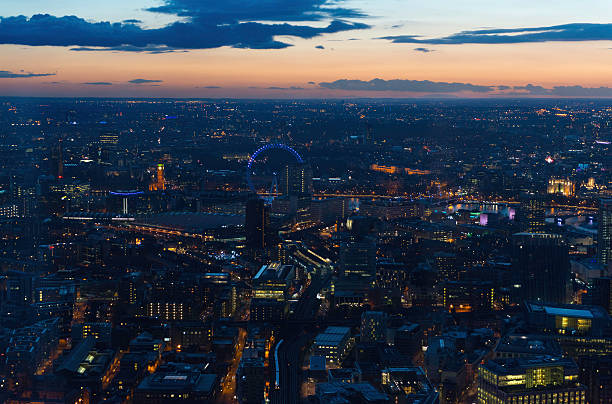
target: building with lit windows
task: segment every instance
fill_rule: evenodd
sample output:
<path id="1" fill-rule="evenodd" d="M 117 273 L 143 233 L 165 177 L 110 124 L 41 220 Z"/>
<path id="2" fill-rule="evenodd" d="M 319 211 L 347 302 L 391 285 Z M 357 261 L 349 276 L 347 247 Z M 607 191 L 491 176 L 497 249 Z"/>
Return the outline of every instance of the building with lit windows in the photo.
<path id="1" fill-rule="evenodd" d="M 156 174 L 156 182 L 153 183 L 149 185 L 149 190 L 152 191 L 162 191 L 166 189 L 166 184 L 164 172 L 164 165 L 160 163 L 160 164 L 157 165 Z"/>
<path id="2" fill-rule="evenodd" d="M 480 366 L 478 376 L 478 404 L 532 404 L 549 403 L 586 404 L 586 388 L 578 382 L 579 372 L 577 365 L 570 358 L 544 356 L 536 358 L 502 359 L 490 360 Z"/>
<path id="3" fill-rule="evenodd" d="M 612 262 L 612 198 L 608 198 L 606 199 L 601 199 L 600 202 L 598 217 L 598 232 L 597 236 L 598 242 L 598 247 L 597 252 L 598 262 L 606 269 Z"/>
<path id="4" fill-rule="evenodd" d="M 346 327 L 329 326 L 324 332 L 317 335 L 314 342 L 313 351 L 313 355 L 318 356 L 324 356 L 328 362 L 338 365 L 341 363 L 349 352 L 353 344 L 353 341 L 350 334 L 350 328 Z"/>
<path id="5" fill-rule="evenodd" d="M 527 302 L 525 306 L 527 322 L 532 329 L 542 332 L 550 332 L 563 335 L 566 334 L 574 336 L 603 336 L 610 325 L 610 320 L 605 309 L 599 306 L 573 305 L 558 305 L 542 304 Z"/>
<path id="6" fill-rule="evenodd" d="M 165 321 L 181 321 L 187 319 L 185 303 L 181 302 L 173 302 L 167 301 L 163 302 L 157 301 L 152 302 L 148 302 L 146 306 L 146 315 L 149 317 L 157 317 Z"/>
<path id="7" fill-rule="evenodd" d="M 559 178 L 550 178 L 548 182 L 547 193 L 550 194 L 559 194 L 565 196 L 573 196 L 575 192 L 575 184 L 572 180 Z"/>
<path id="8" fill-rule="evenodd" d="M 440 402 L 439 394 L 430 382 L 421 367 L 403 367 L 401 368 L 385 368 L 381 373 L 381 382 L 384 392 L 392 398 L 392 402 L 406 404 L 410 403 L 431 404 L 436 404 Z"/>
<path id="9" fill-rule="evenodd" d="M 361 317 L 361 326 L 360 330 L 361 334 L 360 339 L 361 342 L 386 342 L 387 320 L 387 314 L 383 312 L 373 311 L 365 311 Z"/>
<path id="10" fill-rule="evenodd" d="M 112 331 L 111 323 L 105 322 L 101 322 L 93 323 L 89 322 L 87 323 L 74 324 L 71 331 L 72 343 L 76 344 L 85 339 L 91 336 L 96 340 L 96 345 L 111 346 L 111 329 Z"/>
<path id="11" fill-rule="evenodd" d="M 442 284 L 442 303 L 446 310 L 456 312 L 467 312 L 485 310 L 491 310 L 494 308 L 495 296 L 495 289 L 492 282 L 482 281 L 447 281 Z"/>
<path id="12" fill-rule="evenodd" d="M 541 196 L 533 194 L 523 194 L 520 198 L 520 204 L 517 219 L 521 226 L 522 231 L 530 233 L 540 233 L 545 231 L 545 207 L 544 200 Z"/>
<path id="13" fill-rule="evenodd" d="M 178 363 L 174 363 L 162 366 L 153 374 L 147 377 L 139 384 L 134 393 L 134 403 L 139 404 L 157 404 L 177 402 L 186 403 L 194 403 L 213 402 L 218 386 L 218 379 L 216 374 L 204 373 L 195 365 L 190 365 Z"/>
<path id="14" fill-rule="evenodd" d="M 291 265 L 284 265 L 277 262 L 262 266 L 253 279 L 253 296 L 251 301 L 250 318 L 254 321 L 266 321 L 279 320 L 285 317 L 288 311 L 288 302 L 292 285 L 295 279 L 295 268 Z"/>

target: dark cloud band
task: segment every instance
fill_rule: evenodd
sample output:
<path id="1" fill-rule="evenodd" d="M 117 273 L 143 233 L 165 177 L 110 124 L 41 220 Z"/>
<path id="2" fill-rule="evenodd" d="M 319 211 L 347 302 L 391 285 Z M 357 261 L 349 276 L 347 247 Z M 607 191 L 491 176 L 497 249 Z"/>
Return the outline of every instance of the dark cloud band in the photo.
<path id="1" fill-rule="evenodd" d="M 417 35 L 386 36 L 381 38 L 395 43 L 428 44 L 440 45 L 449 44 L 503 44 L 520 43 L 551 42 L 602 41 L 612 40 L 612 24 L 575 23 L 562 25 L 526 28 L 496 29 L 488 29 L 464 31 L 444 37 L 434 38 L 423 38 Z"/>
<path id="2" fill-rule="evenodd" d="M 150 9 L 155 12 L 171 14 L 186 18 L 160 28 L 147 29 L 140 26 L 138 20 L 126 20 L 120 23 L 100 22 L 91 22 L 76 16 L 58 17 L 46 14 L 38 14 L 31 17 L 17 16 L 0 18 L 0 44 L 10 44 L 36 46 L 75 46 L 74 51 L 122 51 L 156 53 L 166 53 L 181 50 L 218 48 L 224 46 L 257 49 L 279 49 L 289 47 L 290 43 L 278 41 L 275 36 L 297 37 L 306 39 L 337 32 L 368 28 L 366 24 L 346 21 L 345 18 L 363 16 L 358 11 L 338 6 L 335 0 L 227 0 L 222 2 L 209 0 L 166 0 L 162 6 Z M 307 21 L 330 21 L 327 26 L 310 26 Z M 263 23 L 259 21 L 270 21 L 274 23 Z"/>

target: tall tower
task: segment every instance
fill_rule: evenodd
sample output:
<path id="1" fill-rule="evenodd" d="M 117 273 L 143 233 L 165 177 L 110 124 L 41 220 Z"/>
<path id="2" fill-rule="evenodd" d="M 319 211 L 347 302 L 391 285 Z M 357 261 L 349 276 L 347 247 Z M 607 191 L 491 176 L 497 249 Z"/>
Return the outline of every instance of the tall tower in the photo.
<path id="1" fill-rule="evenodd" d="M 598 215 L 598 233 L 597 237 L 598 241 L 597 256 L 598 261 L 604 268 L 608 268 L 612 262 L 612 198 L 605 198 L 600 200 Z"/>
<path id="2" fill-rule="evenodd" d="M 269 208 L 265 203 L 263 199 L 257 197 L 253 197 L 247 201 L 246 207 L 245 218 L 246 246 L 250 248 L 259 249 L 264 249 L 267 245 L 267 236 L 269 232 L 270 221 L 269 212 Z"/>
<path id="3" fill-rule="evenodd" d="M 164 170 L 164 166 L 161 162 L 157 165 L 156 176 L 156 182 L 152 184 L 150 184 L 149 189 L 151 191 L 162 191 L 166 189 L 165 180 Z"/>
<path id="4" fill-rule="evenodd" d="M 522 299 L 547 303 L 566 303 L 568 296 L 567 290 L 570 276 L 570 266 L 568 248 L 563 242 L 562 236 L 557 234 L 539 233 L 518 233 L 513 235 L 513 246 L 512 263 L 515 283 L 519 288 L 520 295 Z"/>
<path id="5" fill-rule="evenodd" d="M 64 167 L 63 162 L 63 155 L 62 140 L 60 139 L 57 144 L 51 149 L 51 153 L 49 161 L 50 161 L 50 170 L 51 174 L 57 179 L 63 178 L 63 171 Z"/>

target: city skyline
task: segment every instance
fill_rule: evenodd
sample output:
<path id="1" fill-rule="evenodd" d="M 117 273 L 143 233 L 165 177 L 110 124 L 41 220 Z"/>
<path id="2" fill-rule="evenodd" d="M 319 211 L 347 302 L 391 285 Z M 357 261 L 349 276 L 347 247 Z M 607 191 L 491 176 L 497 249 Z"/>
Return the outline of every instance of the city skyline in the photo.
<path id="1" fill-rule="evenodd" d="M 279 1 L 223 2 L 179 0 L 118 2 L 112 0 L 96 6 L 70 0 L 59 3 L 32 0 L 3 6 L 0 23 L 0 45 L 4 59 L 0 69 L 0 89 L 3 96 L 265 98 L 398 98 L 567 97 L 590 98 L 612 97 L 612 83 L 608 69 L 612 61 L 612 7 L 603 0 L 585 2 L 559 1 L 553 9 L 548 4 L 522 1 L 494 6 L 479 0 L 462 4 L 447 1 L 419 4 L 390 0 L 381 1 L 353 0 L 335 2 L 320 0 L 293 2 Z"/>

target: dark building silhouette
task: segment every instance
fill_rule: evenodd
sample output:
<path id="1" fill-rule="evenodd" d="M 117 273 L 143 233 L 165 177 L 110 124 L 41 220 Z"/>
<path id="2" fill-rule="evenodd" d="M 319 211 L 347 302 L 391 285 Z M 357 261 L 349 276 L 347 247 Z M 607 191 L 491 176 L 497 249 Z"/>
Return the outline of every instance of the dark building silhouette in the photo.
<path id="1" fill-rule="evenodd" d="M 541 233 L 545 232 L 545 209 L 544 200 L 541 196 L 530 193 L 521 195 L 520 200 L 520 204 L 518 214 L 518 221 L 523 232 L 534 233 Z"/>
<path id="2" fill-rule="evenodd" d="M 544 233 L 518 233 L 513 235 L 513 270 L 515 278 L 515 288 L 518 288 L 519 296 L 523 299 L 552 303 L 565 303 L 567 298 L 567 290 L 570 272 L 570 267 L 568 250 L 560 235 Z"/>
<path id="3" fill-rule="evenodd" d="M 246 244 L 248 248 L 261 249 L 266 248 L 267 244 L 270 224 L 269 208 L 263 199 L 257 197 L 253 197 L 247 201 L 246 207 L 245 218 Z"/>
<path id="4" fill-rule="evenodd" d="M 62 141 L 60 140 L 57 145 L 53 146 L 51 150 L 50 159 L 49 157 L 50 171 L 51 175 L 58 179 L 63 178 L 64 173 L 63 154 Z"/>
<path id="5" fill-rule="evenodd" d="M 598 305 L 602 307 L 610 314 L 612 314 L 612 277 L 602 277 L 593 279 L 593 283 L 591 292 L 590 301 L 591 304 Z"/>

